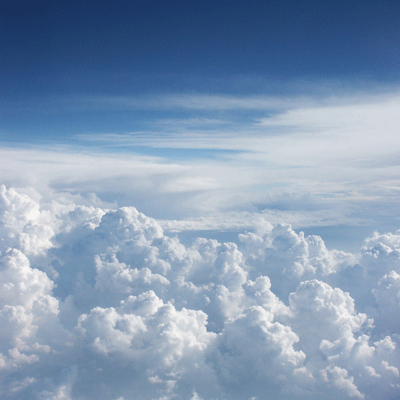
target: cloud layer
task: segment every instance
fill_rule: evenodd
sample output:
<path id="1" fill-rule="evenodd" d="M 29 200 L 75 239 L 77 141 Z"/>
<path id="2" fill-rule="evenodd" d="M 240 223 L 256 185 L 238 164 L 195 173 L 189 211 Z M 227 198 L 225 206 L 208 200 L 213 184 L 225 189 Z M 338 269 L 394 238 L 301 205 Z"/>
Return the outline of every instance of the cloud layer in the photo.
<path id="1" fill-rule="evenodd" d="M 184 246 L 177 238 L 165 235 L 160 225 L 134 208 L 106 209 L 83 203 L 78 197 L 44 199 L 2 186 L 0 192 L 1 233 L 0 252 L 0 343 L 1 397 L 5 399 L 127 400 L 132 399 L 262 399 L 325 398 L 392 399 L 400 396 L 400 326 L 397 318 L 400 311 L 400 232 L 374 235 L 367 239 L 359 255 L 327 249 L 321 237 L 298 234 L 288 225 L 272 225 L 264 222 L 259 231 L 240 234 L 235 244 L 197 237 L 190 246 Z"/>
<path id="2" fill-rule="evenodd" d="M 2 182 L 8 186 L 34 187 L 46 196 L 53 190 L 84 194 L 95 193 L 101 200 L 127 206 L 134 205 L 143 212 L 156 218 L 165 226 L 179 230 L 189 229 L 195 224 L 203 229 L 249 229 L 261 215 L 275 222 L 287 221 L 297 228 L 333 225 L 369 226 L 373 229 L 392 230 L 398 227 L 400 144 L 398 137 L 400 92 L 394 87 L 384 89 L 376 86 L 360 93 L 353 89 L 328 91 L 329 95 L 308 94 L 268 97 L 223 95 L 175 94 L 144 97 L 83 96 L 79 98 L 47 98 L 50 104 L 37 102 L 39 109 L 58 115 L 68 116 L 67 121 L 87 120 L 86 110 L 97 121 L 118 119 L 114 129 L 87 122 L 81 127 L 55 126 L 48 135 L 39 125 L 33 135 L 44 140 L 33 145 L 11 143 L 18 138 L 11 132 L 5 131 L 3 144 L 0 148 Z M 75 111 L 67 108 L 65 102 L 76 105 Z M 22 107 L 21 116 L 31 115 Z"/>

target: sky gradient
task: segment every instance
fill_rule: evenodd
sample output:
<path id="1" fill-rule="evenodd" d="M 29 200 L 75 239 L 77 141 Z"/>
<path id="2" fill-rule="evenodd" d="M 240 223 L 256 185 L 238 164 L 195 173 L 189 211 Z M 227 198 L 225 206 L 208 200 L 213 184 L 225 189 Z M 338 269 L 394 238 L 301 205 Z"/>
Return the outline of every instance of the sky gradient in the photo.
<path id="1" fill-rule="evenodd" d="M 75 1 L 47 1 L 17 2 L 0 6 L 0 366 L 0 397 L 5 399 L 64 400 L 187 400 L 337 399 L 394 400 L 400 398 L 400 260 L 400 3 L 396 1 L 320 1 L 314 0 L 248 1 Z"/>

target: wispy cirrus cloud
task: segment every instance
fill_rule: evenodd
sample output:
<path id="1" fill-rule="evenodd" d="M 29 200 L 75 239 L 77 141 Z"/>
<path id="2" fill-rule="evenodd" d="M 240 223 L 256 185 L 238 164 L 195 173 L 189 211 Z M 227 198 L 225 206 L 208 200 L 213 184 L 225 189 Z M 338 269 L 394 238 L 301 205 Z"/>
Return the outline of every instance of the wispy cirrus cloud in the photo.
<path id="1" fill-rule="evenodd" d="M 195 219 L 206 213 L 212 214 L 247 211 L 256 212 L 266 209 L 280 209 L 289 212 L 321 207 L 331 211 L 339 223 L 351 214 L 355 221 L 382 218 L 387 221 L 398 202 L 400 163 L 399 117 L 398 106 L 400 99 L 396 91 L 392 93 L 336 98 L 318 103 L 317 99 L 303 102 L 298 99 L 249 97 L 198 95 L 172 95 L 149 98 L 149 103 L 120 98 L 121 103 L 135 107 L 170 108 L 170 113 L 143 114 L 141 121 L 142 129 L 131 132 L 80 133 L 73 136 L 73 145 L 55 147 L 27 148 L 3 148 L 2 173 L 6 183 L 20 182 L 23 187 L 32 182 L 41 182 L 43 186 L 65 190 L 95 192 L 108 201 L 118 201 L 122 204 L 135 204 L 149 214 L 162 219 Z M 318 223 L 312 217 L 313 224 L 323 224 L 324 217 Z M 113 99 L 104 96 L 105 104 Z M 185 108 L 191 112 L 180 112 Z"/>

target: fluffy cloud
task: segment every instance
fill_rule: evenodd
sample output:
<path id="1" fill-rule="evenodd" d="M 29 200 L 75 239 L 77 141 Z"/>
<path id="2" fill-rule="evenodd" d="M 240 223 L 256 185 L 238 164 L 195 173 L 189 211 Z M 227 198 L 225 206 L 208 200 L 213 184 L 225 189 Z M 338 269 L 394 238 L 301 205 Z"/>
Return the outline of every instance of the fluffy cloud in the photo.
<path id="1" fill-rule="evenodd" d="M 254 233 L 239 234 L 239 240 L 246 245 L 244 251 L 247 264 L 252 267 L 255 275 L 262 273 L 269 276 L 273 283 L 275 291 L 285 298 L 296 289 L 300 281 L 317 278 L 332 279 L 332 276 L 355 265 L 357 259 L 351 254 L 336 250 L 328 251 L 322 239 L 317 236 L 311 236 L 305 237 L 303 233 L 296 234 L 289 225 L 277 225 L 273 227 L 266 227 L 266 232 L 261 236 Z"/>
<path id="2" fill-rule="evenodd" d="M 5 186 L 1 184 L 0 189 L 0 236 L 1 234 L 0 245 L 2 250 L 12 247 L 19 248 L 28 254 L 36 254 L 43 253 L 48 249 L 52 247 L 50 240 L 54 234 L 54 220 L 48 212 L 39 209 L 39 204 L 26 195 L 18 193 L 12 188 L 7 190 Z"/>
<path id="3" fill-rule="evenodd" d="M 0 307 L 0 343 L 1 397 L 8 400 L 21 398 L 85 400 L 96 399 L 236 399 L 269 397 L 279 399 L 308 398 L 390 399 L 400 396 L 400 329 L 397 316 L 400 310 L 399 234 L 375 234 L 366 240 L 359 256 L 327 248 L 321 238 L 297 233 L 288 225 L 271 225 L 262 220 L 259 231 L 240 234 L 236 243 L 199 238 L 186 247 L 175 237 L 169 237 L 155 220 L 130 207 L 112 210 L 60 197 L 50 201 L 2 186 L 1 190 Z"/>

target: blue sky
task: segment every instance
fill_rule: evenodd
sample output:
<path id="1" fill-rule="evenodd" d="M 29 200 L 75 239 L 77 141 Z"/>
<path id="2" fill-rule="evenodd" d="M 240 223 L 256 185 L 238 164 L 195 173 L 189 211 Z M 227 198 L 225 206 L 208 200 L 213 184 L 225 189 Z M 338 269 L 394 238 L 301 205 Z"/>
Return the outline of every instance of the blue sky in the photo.
<path id="1" fill-rule="evenodd" d="M 400 398 L 400 177 L 400 3 L 396 1 L 126 1 L 51 1 L 0 5 L 0 397 L 9 400 L 25 398 L 36 400 L 264 400 L 336 399 L 391 400 Z"/>
<path id="2" fill-rule="evenodd" d="M 392 208 L 396 206 L 397 178 L 393 163 L 397 165 L 396 110 L 400 77 L 398 72 L 400 29 L 398 23 L 400 4 L 395 1 L 309 1 L 249 2 L 120 1 L 108 2 L 80 1 L 41 1 L 29 6 L 16 2 L 1 9 L 1 115 L 0 138 L 4 151 L 26 151 L 21 160 L 33 157 L 30 164 L 33 176 L 27 179 L 22 167 L 3 172 L 5 184 L 25 186 L 42 180 L 42 186 L 66 190 L 94 192 L 104 200 L 121 205 L 135 205 L 157 218 L 170 219 L 198 218 L 204 213 L 255 211 L 272 209 L 294 211 L 334 207 L 339 214 L 323 222 L 320 218 L 300 223 L 287 219 L 298 228 L 314 225 L 367 225 L 368 234 L 383 217 L 392 230 Z M 137 180 L 137 173 L 128 174 L 127 167 L 115 166 L 111 185 L 105 183 L 100 167 L 98 177 L 85 166 L 85 157 L 95 156 L 101 165 L 101 155 L 128 163 L 144 163 L 143 171 L 153 170 L 157 164 L 161 172 L 148 173 L 140 186 L 126 192 L 127 181 Z M 187 185 L 188 206 L 182 207 L 172 184 L 161 193 L 155 188 L 167 168 L 180 170 L 169 178 L 180 182 L 178 193 Z M 75 169 L 67 163 L 69 153 L 82 155 L 79 169 L 63 183 L 59 176 Z M 49 176 L 44 159 L 64 158 L 56 177 Z M 359 164 L 361 159 L 374 165 L 387 165 L 383 174 L 372 174 Z M 387 204 L 388 216 L 373 217 L 381 199 Z M 362 205 L 371 210 L 359 220 L 356 209 L 362 195 L 366 198 Z M 374 135 L 382 139 L 384 148 L 375 155 Z M 327 197 L 333 197 L 344 206 L 339 212 L 335 204 L 327 206 Z M 239 171 L 236 191 L 228 170 Z M 357 198 L 357 206 L 342 201 L 337 197 Z M 372 109 L 377 110 L 370 123 L 362 123 Z M 364 138 L 354 130 L 369 129 Z M 381 125 L 390 123 L 383 133 L 376 131 Z M 326 157 L 319 157 L 322 148 L 327 151 Z M 283 202 L 288 195 L 298 200 Z M 344 170 L 335 177 L 332 171 Z M 99 183 L 85 186 L 91 180 Z M 292 163 L 297 148 L 297 159 Z"/>
<path id="3" fill-rule="evenodd" d="M 392 207 L 396 207 L 397 176 L 393 168 L 397 147 L 395 143 L 396 107 L 400 77 L 398 73 L 400 29 L 398 24 L 399 2 L 317 1 L 242 2 L 126 1 L 103 2 L 85 1 L 42 1 L 29 6 L 17 3 L 1 9 L 1 115 L 0 138 L 4 151 L 26 151 L 21 160 L 33 157 L 29 164 L 34 176 L 27 179 L 22 167 L 4 171 L 4 184 L 25 186 L 42 180 L 42 186 L 66 190 L 94 192 L 104 200 L 121 205 L 135 205 L 150 215 L 165 219 L 183 219 L 228 211 L 249 212 L 272 209 L 294 211 L 328 208 L 338 217 L 297 222 L 292 217 L 287 220 L 298 228 L 314 225 L 366 225 L 368 234 L 384 218 L 388 228 L 393 229 Z M 105 183 L 100 167 L 98 177 L 85 166 L 85 157 L 95 156 L 101 165 L 101 155 L 129 163 L 145 163 L 147 172 L 156 163 L 160 169 L 180 169 L 169 178 L 179 182 L 179 193 L 187 185 L 188 206 L 182 207 L 172 184 L 160 194 L 156 189 L 163 172 L 148 173 L 141 186 L 126 192 L 127 182 L 138 177 L 136 173 L 129 174 L 126 167 L 115 167 L 111 185 Z M 358 149 L 364 138 L 353 133 L 357 122 L 369 115 L 371 109 L 379 110 L 370 125 L 391 124 L 383 133 L 367 127 L 364 150 Z M 370 171 L 353 168 L 361 159 L 392 165 L 378 177 L 368 178 Z M 69 153 L 82 155 L 79 169 L 65 183 L 58 177 L 75 167 L 68 165 Z M 64 171 L 48 177 L 45 158 L 63 158 Z M 370 217 L 358 219 L 357 209 L 361 191 Z M 388 216 L 373 217 L 381 197 L 387 204 Z M 374 135 L 380 135 L 386 147 L 374 156 Z M 340 212 L 335 204 L 327 206 L 325 198 L 332 197 L 344 204 Z M 240 172 L 236 192 L 228 170 Z M 347 169 L 339 179 L 324 169 Z M 357 198 L 357 206 L 339 201 L 338 197 Z M 317 156 L 320 148 L 328 151 L 326 159 Z M 310 180 L 307 170 L 316 172 L 319 176 Z M 371 189 L 380 181 L 386 189 Z M 296 145 L 298 149 L 297 161 L 292 162 Z M 298 200 L 283 202 L 288 195 Z M 389 103 L 389 115 L 385 110 L 385 103 Z M 84 186 L 91 180 L 99 183 Z M 324 117 L 326 122 L 313 123 Z"/>
<path id="4" fill-rule="evenodd" d="M 197 116 L 196 110 L 162 109 L 155 107 L 144 110 L 140 107 L 140 100 L 131 108 L 106 102 L 100 110 L 86 99 L 124 96 L 141 98 L 146 95 L 195 94 L 243 96 L 254 95 L 294 96 L 299 95 L 321 98 L 344 95 L 358 90 L 381 91 L 397 89 L 400 35 L 398 21 L 400 6 L 396 1 L 373 2 L 343 1 L 216 2 L 158 1 L 116 1 L 112 2 L 76 1 L 41 1 L 29 6 L 19 3 L 1 7 L 1 83 L 2 141 L 35 142 L 72 140 L 76 133 L 123 132 L 147 128 L 145 124 L 161 118 Z"/>
<path id="5" fill-rule="evenodd" d="M 213 87 L 212 79 L 227 81 L 223 91 L 232 91 L 230 79 L 237 76 L 261 78 L 270 81 L 307 77 L 318 78 L 346 78 L 350 76 L 364 76 L 383 81 L 397 79 L 397 68 L 399 31 L 397 21 L 399 6 L 395 1 L 374 2 L 342 1 L 303 1 L 256 2 L 245 3 L 241 1 L 220 2 L 118 1 L 113 2 L 71 1 L 67 5 L 62 1 L 47 2 L 42 0 L 26 9 L 18 2 L 2 11 L 3 59 L 3 71 L 13 85 L 18 82 L 16 93 L 36 91 L 51 93 L 84 91 L 97 92 L 151 92 L 196 89 L 218 92 L 220 88 Z"/>
<path id="6" fill-rule="evenodd" d="M 17 100 L 36 101 L 43 97 L 84 94 L 112 95 L 121 94 L 188 92 L 241 94 L 262 93 L 308 92 L 306 84 L 315 92 L 315 86 L 323 86 L 318 91 L 330 90 L 329 84 L 367 86 L 371 83 L 389 85 L 398 81 L 399 33 L 398 21 L 399 5 L 397 1 L 327 1 L 231 2 L 137 1 L 96 2 L 92 1 L 51 2 L 43 1 L 26 8 L 18 3 L 2 8 L 2 94 L 7 101 Z"/>

